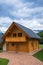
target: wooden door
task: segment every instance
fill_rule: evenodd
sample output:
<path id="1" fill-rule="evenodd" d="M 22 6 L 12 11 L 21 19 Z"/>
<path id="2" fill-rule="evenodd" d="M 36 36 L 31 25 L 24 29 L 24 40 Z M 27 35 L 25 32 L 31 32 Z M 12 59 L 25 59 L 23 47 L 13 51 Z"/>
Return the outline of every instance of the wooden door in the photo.
<path id="1" fill-rule="evenodd" d="M 27 52 L 27 44 L 25 43 L 19 43 L 18 47 L 18 51 L 23 52 Z"/>

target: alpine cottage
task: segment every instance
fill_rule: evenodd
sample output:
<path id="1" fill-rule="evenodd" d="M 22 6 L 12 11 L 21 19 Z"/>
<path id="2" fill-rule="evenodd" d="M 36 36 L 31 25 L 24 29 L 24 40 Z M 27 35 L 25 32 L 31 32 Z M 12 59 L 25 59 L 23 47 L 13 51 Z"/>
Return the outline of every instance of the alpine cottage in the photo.
<path id="1" fill-rule="evenodd" d="M 39 48 L 39 41 L 40 37 L 38 35 L 28 28 L 25 27 L 17 23 L 13 22 L 6 32 L 3 36 L 4 43 L 3 46 L 3 50 L 7 51 L 11 51 L 22 52 L 30 52 Z"/>

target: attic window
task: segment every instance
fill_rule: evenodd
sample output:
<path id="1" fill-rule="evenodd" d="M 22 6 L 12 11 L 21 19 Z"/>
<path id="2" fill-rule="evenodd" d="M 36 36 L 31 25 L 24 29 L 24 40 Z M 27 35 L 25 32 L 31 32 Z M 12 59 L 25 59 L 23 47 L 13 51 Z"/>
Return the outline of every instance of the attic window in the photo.
<path id="1" fill-rule="evenodd" d="M 14 32 L 13 37 L 16 37 L 16 33 L 15 34 Z"/>
<path id="2" fill-rule="evenodd" d="M 18 37 L 22 37 L 22 33 L 18 33 Z"/>

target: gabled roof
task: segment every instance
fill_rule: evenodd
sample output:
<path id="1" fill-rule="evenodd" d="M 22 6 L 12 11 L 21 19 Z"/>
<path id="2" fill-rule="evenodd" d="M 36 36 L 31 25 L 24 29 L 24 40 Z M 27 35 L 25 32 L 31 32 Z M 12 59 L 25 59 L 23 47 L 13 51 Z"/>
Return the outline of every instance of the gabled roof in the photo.
<path id="1" fill-rule="evenodd" d="M 32 38 L 40 39 L 40 37 L 30 29 L 26 27 L 24 27 L 24 26 L 17 23 L 13 22 L 9 28 L 4 35 L 4 37 L 10 28 L 11 27 L 13 27 L 11 26 L 15 24 L 22 29 L 26 34 Z"/>
<path id="2" fill-rule="evenodd" d="M 30 29 L 21 25 L 17 23 L 16 23 L 25 33 L 26 31 L 26 34 L 32 38 L 36 38 L 40 39 L 40 37 Z"/>

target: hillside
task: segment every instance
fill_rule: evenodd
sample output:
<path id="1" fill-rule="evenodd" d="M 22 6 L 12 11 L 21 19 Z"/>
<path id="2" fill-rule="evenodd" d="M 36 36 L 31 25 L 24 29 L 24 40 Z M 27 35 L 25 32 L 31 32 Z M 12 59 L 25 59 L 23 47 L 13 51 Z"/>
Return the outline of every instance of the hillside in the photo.
<path id="1" fill-rule="evenodd" d="M 41 38 L 40 42 L 43 42 L 43 31 L 39 32 L 38 34 Z"/>
<path id="2" fill-rule="evenodd" d="M 3 41 L 2 36 L 4 35 L 2 34 L 4 33 L 0 32 L 0 43 Z"/>

